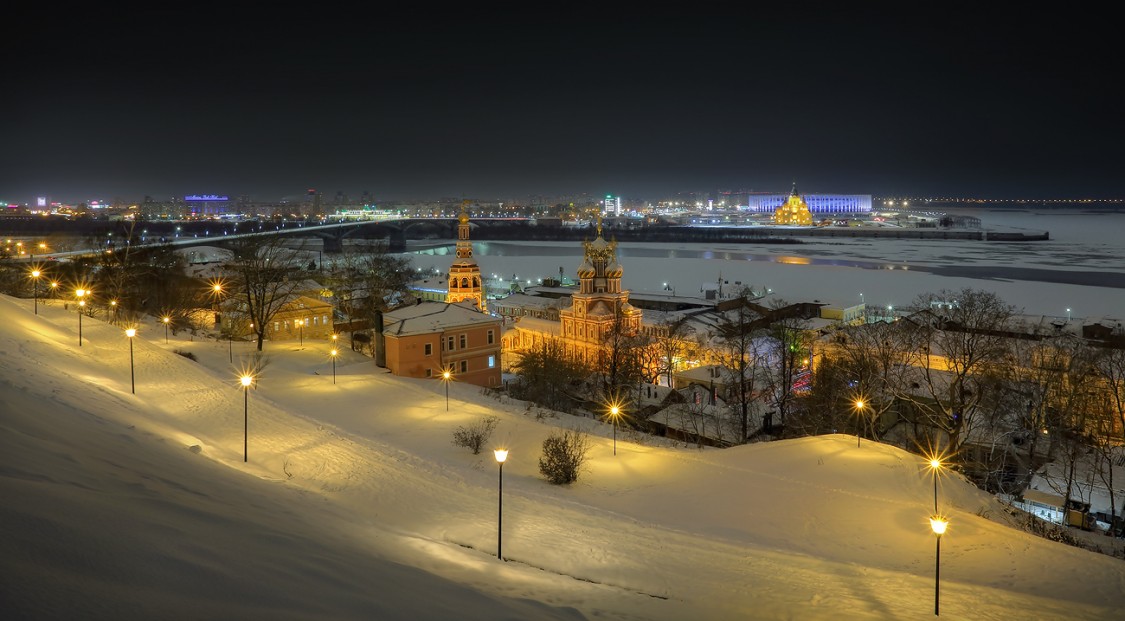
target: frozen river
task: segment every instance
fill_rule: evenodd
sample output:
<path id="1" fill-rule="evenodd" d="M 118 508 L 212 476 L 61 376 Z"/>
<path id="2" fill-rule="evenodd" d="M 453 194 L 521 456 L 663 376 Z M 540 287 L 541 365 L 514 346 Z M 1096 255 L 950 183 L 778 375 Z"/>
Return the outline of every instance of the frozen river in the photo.
<path id="1" fill-rule="evenodd" d="M 1050 231 L 1050 241 L 1005 243 L 976 241 L 806 238 L 799 245 L 731 244 L 726 245 L 623 243 L 618 246 L 618 259 L 624 268 L 623 285 L 633 291 L 658 292 L 667 284 L 681 294 L 698 294 L 703 283 L 719 280 L 771 289 L 775 296 L 786 300 L 902 306 L 923 293 L 968 287 L 991 290 L 1025 313 L 1061 317 L 1097 317 L 1125 318 L 1125 212 L 984 210 L 967 212 L 981 218 L 983 227 L 990 230 Z M 473 242 L 475 257 L 484 274 L 531 281 L 563 274 L 572 279 L 582 260 L 582 244 L 574 242 L 545 243 L 477 242 Z M 453 257 L 453 240 L 448 245 L 406 253 L 418 268 L 446 270 Z"/>

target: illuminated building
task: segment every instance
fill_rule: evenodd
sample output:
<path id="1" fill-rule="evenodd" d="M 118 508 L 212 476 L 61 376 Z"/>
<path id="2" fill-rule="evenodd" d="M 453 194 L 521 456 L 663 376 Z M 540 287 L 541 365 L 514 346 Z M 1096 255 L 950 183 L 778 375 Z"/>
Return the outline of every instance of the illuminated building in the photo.
<path id="1" fill-rule="evenodd" d="M 450 267 L 446 303 L 456 303 L 465 300 L 471 300 L 480 312 L 487 312 L 485 298 L 481 278 L 480 269 L 474 259 L 470 237 L 469 217 L 465 209 L 467 201 L 464 201 L 458 220 L 458 239 L 456 245 L 456 258 Z"/>
<path id="2" fill-rule="evenodd" d="M 812 215 L 807 204 L 797 192 L 796 183 L 793 188 L 786 202 L 778 207 L 775 211 L 774 216 L 774 223 L 781 225 L 789 225 L 810 226 L 812 223 Z"/>
<path id="3" fill-rule="evenodd" d="M 872 195 L 809 194 L 801 196 L 812 214 L 869 214 L 872 210 Z M 773 213 L 788 201 L 790 195 L 778 194 L 752 194 L 747 196 L 747 210 L 752 213 Z"/>
<path id="4" fill-rule="evenodd" d="M 205 217 L 226 214 L 229 206 L 229 197 L 224 195 L 205 194 L 207 195 L 189 195 L 184 197 L 184 202 L 188 207 L 193 217 Z"/>
<path id="5" fill-rule="evenodd" d="M 597 226 L 597 239 L 584 243 L 584 259 L 578 270 L 579 290 L 572 294 L 570 307 L 559 310 L 559 321 L 521 316 L 504 336 L 505 351 L 521 352 L 530 350 L 549 340 L 558 340 L 567 352 L 593 363 L 605 352 L 607 338 L 615 332 L 632 336 L 641 330 L 642 311 L 629 303 L 629 292 L 621 287 L 623 269 L 616 259 L 616 241 L 608 242 L 603 239 L 600 217 Z"/>

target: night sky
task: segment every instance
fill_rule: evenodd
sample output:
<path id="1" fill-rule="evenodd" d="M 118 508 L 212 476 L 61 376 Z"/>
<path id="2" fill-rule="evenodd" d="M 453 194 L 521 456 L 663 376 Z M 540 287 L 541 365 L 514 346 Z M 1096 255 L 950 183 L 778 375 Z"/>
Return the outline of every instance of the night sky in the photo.
<path id="1" fill-rule="evenodd" d="M 192 3 L 124 9 L 107 3 L 74 11 L 10 14 L 5 20 L 0 201 L 30 202 L 38 195 L 60 200 L 168 198 L 196 193 L 247 195 L 265 201 L 302 196 L 308 188 L 387 201 L 446 197 L 513 201 L 536 195 L 610 194 L 655 200 L 683 192 L 723 190 L 787 191 L 795 181 L 802 192 L 866 193 L 881 196 L 955 196 L 1055 198 L 1123 197 L 1125 125 L 1119 33 L 1109 18 L 1088 5 L 1061 5 L 1044 14 L 1023 4 L 983 9 L 975 4 L 856 3 L 781 9 L 748 3 L 736 12 L 680 3 L 678 10 L 647 7 L 633 12 L 580 9 L 569 3 L 447 9 L 432 3 L 412 13 L 379 8 L 349 9 L 262 3 L 239 9 Z"/>

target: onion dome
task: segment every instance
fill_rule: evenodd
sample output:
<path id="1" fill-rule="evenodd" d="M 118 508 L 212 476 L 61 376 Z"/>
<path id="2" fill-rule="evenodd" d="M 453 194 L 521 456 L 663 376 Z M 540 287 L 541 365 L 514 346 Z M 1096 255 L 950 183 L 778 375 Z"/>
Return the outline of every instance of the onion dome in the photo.
<path id="1" fill-rule="evenodd" d="M 462 211 L 458 218 L 460 224 L 467 224 L 469 221 L 469 216 L 466 212 Z"/>
<path id="2" fill-rule="evenodd" d="M 606 272 L 606 276 L 612 278 L 619 278 L 623 275 L 623 270 L 622 266 L 618 263 L 615 262 L 607 266 Z"/>
<path id="3" fill-rule="evenodd" d="M 581 278 L 591 278 L 596 275 L 596 271 L 594 267 L 588 262 L 584 261 L 579 267 L 577 271 L 577 275 Z"/>

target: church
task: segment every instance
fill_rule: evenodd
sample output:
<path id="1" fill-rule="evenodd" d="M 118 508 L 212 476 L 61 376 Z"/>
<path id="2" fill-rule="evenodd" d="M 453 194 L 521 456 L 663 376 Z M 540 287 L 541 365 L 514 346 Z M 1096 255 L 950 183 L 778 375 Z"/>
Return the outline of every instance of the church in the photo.
<path id="1" fill-rule="evenodd" d="M 641 330 L 642 311 L 629 303 L 629 292 L 621 287 L 623 269 L 616 259 L 617 241 L 607 242 L 602 236 L 602 225 L 599 217 L 596 239 L 584 242 L 584 259 L 577 271 L 579 282 L 578 291 L 571 296 L 571 307 L 560 309 L 558 321 L 531 317 L 520 317 L 503 335 L 504 351 L 516 354 L 535 349 L 548 340 L 558 341 L 567 353 L 591 363 L 597 362 L 607 337 L 615 331 L 631 336 Z"/>
<path id="2" fill-rule="evenodd" d="M 798 194 L 795 182 L 791 192 L 786 202 L 779 206 L 774 213 L 774 224 L 785 225 L 811 226 L 813 221 L 811 212 L 808 206 L 802 197 Z"/>

